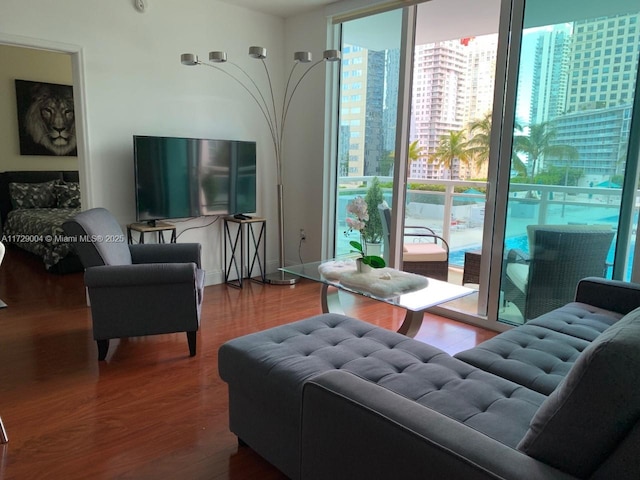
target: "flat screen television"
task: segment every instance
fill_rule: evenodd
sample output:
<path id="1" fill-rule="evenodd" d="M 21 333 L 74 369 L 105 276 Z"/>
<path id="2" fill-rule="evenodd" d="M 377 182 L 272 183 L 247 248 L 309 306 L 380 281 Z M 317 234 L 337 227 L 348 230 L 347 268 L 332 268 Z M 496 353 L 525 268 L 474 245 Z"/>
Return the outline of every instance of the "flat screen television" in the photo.
<path id="1" fill-rule="evenodd" d="M 202 139 L 134 135 L 134 164 L 136 195 L 136 220 L 152 223 L 156 220 L 228 214 L 248 213 L 256 211 L 256 142 L 246 141 Z"/>

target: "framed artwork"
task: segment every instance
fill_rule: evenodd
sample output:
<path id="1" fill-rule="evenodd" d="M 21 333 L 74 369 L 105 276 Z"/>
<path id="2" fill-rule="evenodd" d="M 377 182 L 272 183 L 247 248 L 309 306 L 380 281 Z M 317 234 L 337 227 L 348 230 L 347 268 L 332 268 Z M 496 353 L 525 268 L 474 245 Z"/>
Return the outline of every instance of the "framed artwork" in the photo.
<path id="1" fill-rule="evenodd" d="M 75 132 L 75 120 L 73 94 L 72 86 L 22 80 L 15 79 L 19 133 L 20 155 L 77 156 L 77 140 Z"/>

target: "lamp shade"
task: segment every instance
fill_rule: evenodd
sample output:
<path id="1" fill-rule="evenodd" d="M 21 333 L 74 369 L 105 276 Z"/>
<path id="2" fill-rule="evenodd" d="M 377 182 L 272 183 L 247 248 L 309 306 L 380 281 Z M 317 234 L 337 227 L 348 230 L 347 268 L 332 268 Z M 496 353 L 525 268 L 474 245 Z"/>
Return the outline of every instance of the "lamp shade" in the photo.
<path id="1" fill-rule="evenodd" d="M 266 48 L 257 46 L 251 46 L 249 49 L 249 56 L 253 58 L 259 59 L 263 59 L 267 57 L 267 52 Z"/>
<path id="2" fill-rule="evenodd" d="M 211 62 L 218 63 L 222 63 L 227 61 L 227 56 L 226 52 L 222 51 L 211 51 L 209 54 L 209 59 Z"/>
<path id="3" fill-rule="evenodd" d="M 312 61 L 312 56 L 311 52 L 305 51 L 294 52 L 294 61 L 301 63 L 308 63 Z"/>
<path id="4" fill-rule="evenodd" d="M 190 53 L 185 53 L 181 55 L 181 64 L 186 65 L 192 66 L 194 65 L 198 65 L 199 61 L 197 55 Z"/>
<path id="5" fill-rule="evenodd" d="M 325 50 L 323 53 L 323 59 L 330 62 L 337 61 L 341 59 L 341 52 L 338 50 Z"/>

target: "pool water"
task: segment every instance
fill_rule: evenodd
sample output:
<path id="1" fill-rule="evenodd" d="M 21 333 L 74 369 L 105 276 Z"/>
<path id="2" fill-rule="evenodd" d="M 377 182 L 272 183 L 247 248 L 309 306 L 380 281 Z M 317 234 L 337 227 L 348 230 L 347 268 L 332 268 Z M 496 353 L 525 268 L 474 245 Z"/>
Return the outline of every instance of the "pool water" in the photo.
<path id="1" fill-rule="evenodd" d="M 455 266 L 464 267 L 464 256 L 466 251 L 475 251 L 481 249 L 481 245 L 474 245 L 476 246 L 467 247 L 463 249 L 455 250 L 450 251 L 449 258 L 449 265 Z M 527 253 L 528 253 L 528 240 L 527 235 L 513 237 L 505 239 L 505 245 L 507 250 L 514 249 L 512 248 L 519 249 Z"/>

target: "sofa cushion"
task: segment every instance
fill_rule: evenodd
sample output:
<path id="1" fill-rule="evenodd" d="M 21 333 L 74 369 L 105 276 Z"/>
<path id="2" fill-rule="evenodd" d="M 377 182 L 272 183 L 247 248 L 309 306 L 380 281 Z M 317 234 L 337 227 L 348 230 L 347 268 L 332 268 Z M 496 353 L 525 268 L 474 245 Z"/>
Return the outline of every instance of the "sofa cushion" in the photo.
<path id="1" fill-rule="evenodd" d="M 636 309 L 608 329 L 586 348 L 562 383 L 547 399 L 533 418 L 529 430 L 517 448 L 535 458 L 581 478 L 586 478 L 607 458 L 640 418 L 640 327 L 640 309 Z"/>
<path id="2" fill-rule="evenodd" d="M 447 251 L 441 246 L 434 243 L 427 242 L 423 243 L 409 243 L 403 245 L 403 262 L 419 262 L 442 261 L 447 261 L 448 257 Z"/>
<path id="3" fill-rule="evenodd" d="M 506 273 L 509 279 L 514 284 L 516 288 L 522 292 L 526 292 L 527 288 L 529 272 L 529 265 L 522 263 L 517 263 L 508 263 L 506 269 Z"/>
<path id="4" fill-rule="evenodd" d="M 455 357 L 477 367 L 547 395 L 554 391 L 567 374 L 580 354 L 590 344 L 586 340 L 580 339 L 538 326 L 526 324 L 517 328 L 507 331 L 468 350 L 458 353 Z"/>
<path id="5" fill-rule="evenodd" d="M 305 381 L 320 373 L 336 369 L 345 370 L 450 417 L 514 448 L 527 430 L 529 421 L 544 400 L 544 396 L 455 359 L 439 349 L 359 320 L 336 314 L 325 314 L 231 340 L 223 345 L 219 352 L 219 368 L 222 379 L 228 382 L 231 389 L 239 389 L 256 401 L 272 405 L 279 411 L 286 412 L 291 423 L 300 421 L 302 387 Z"/>
<path id="6" fill-rule="evenodd" d="M 535 325 L 547 328 L 562 333 L 590 341 L 595 340 L 599 335 L 616 322 L 623 317 L 623 314 L 606 310 L 583 303 L 574 302 L 566 305 L 527 322 L 527 325 Z"/>

